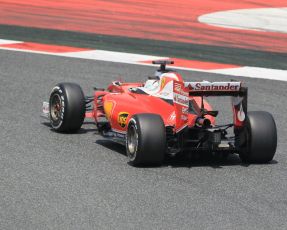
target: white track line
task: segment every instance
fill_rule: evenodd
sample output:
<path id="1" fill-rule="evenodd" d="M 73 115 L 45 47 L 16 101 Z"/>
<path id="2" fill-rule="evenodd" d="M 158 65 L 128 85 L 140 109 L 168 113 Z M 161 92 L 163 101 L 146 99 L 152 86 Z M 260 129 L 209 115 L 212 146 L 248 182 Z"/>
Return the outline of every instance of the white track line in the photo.
<path id="1" fill-rule="evenodd" d="M 287 81 L 287 71 L 285 70 L 271 69 L 266 68 L 252 67 L 247 66 L 243 67 L 228 69 L 224 69 L 211 71 L 214 73 L 229 75 L 236 76 L 241 76 L 253 78 L 266 79 L 274 80 Z"/>
<path id="2" fill-rule="evenodd" d="M 0 45 L 12 44 L 21 43 L 23 42 L 20 41 L 7 40 L 5 39 L 0 39 Z"/>

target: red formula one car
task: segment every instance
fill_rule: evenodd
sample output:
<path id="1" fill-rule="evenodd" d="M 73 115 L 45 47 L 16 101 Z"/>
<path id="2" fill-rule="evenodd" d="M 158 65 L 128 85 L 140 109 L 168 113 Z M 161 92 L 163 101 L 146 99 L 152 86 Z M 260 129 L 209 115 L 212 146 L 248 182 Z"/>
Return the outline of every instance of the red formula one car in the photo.
<path id="1" fill-rule="evenodd" d="M 180 74 L 166 68 L 167 63 L 172 65 L 172 61 L 155 61 L 154 64 L 160 64 L 160 69 L 144 83 L 125 83 L 117 81 L 113 82 L 105 89 L 95 89 L 93 97 L 85 97 L 81 88 L 75 83 L 60 83 L 51 90 L 49 102 L 43 102 L 43 113 L 50 121 L 52 128 L 59 132 L 75 132 L 80 129 L 85 118 L 93 118 L 100 134 L 105 138 L 125 145 L 128 158 L 133 165 L 161 164 L 166 154 L 174 155 L 180 152 L 199 153 L 204 152 L 221 153 L 237 153 L 244 162 L 266 163 L 272 160 L 276 150 L 277 142 L 277 134 L 275 122 L 271 114 L 267 112 L 256 111 L 247 113 L 247 88 L 242 86 L 241 82 L 232 81 L 228 82 L 184 82 Z M 211 106 L 204 98 L 210 96 L 228 96 L 232 97 L 233 124 L 217 125 L 215 118 L 219 111 L 213 111 Z M 229 128 L 233 129 L 232 136 L 226 132 Z"/>

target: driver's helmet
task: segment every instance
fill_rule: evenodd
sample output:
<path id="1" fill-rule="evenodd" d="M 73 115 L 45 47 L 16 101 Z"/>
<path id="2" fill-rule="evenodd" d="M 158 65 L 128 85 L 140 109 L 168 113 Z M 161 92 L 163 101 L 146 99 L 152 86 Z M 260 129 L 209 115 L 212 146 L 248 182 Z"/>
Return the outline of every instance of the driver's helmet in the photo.
<path id="1" fill-rule="evenodd" d="M 174 80 L 179 81 L 181 81 L 181 77 L 179 74 L 175 73 L 161 73 L 157 71 L 155 75 L 159 78 L 157 79 L 151 79 L 147 80 L 144 86 L 144 88 L 148 89 L 154 91 L 152 90 L 157 90 L 159 91 L 163 89 L 167 83 L 168 83 Z"/>
<path id="2" fill-rule="evenodd" d="M 149 79 L 151 80 L 147 80 L 145 83 L 144 88 L 148 90 L 153 91 L 157 89 L 158 88 L 160 79 Z"/>
<path id="3" fill-rule="evenodd" d="M 158 79 L 153 79 L 147 80 L 145 84 L 142 88 L 143 91 L 151 95 L 161 97 L 166 97 L 173 92 L 173 82 L 174 80 L 179 81 L 182 79 L 180 75 L 177 73 L 161 73 Z"/>

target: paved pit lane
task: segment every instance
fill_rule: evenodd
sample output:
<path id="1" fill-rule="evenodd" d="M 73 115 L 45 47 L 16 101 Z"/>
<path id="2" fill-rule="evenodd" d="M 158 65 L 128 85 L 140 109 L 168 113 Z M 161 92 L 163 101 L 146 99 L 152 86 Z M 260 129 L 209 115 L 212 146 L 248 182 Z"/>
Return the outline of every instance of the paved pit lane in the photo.
<path id="1" fill-rule="evenodd" d="M 272 112 L 278 125 L 278 149 L 274 159 L 269 165 L 244 165 L 235 154 L 226 160 L 212 160 L 167 159 L 162 167 L 152 168 L 135 168 L 127 164 L 124 147 L 104 141 L 97 135 L 94 125 L 87 122 L 78 134 L 63 135 L 53 132 L 40 117 L 42 101 L 47 99 L 52 85 L 62 81 L 72 81 L 81 84 L 86 94 L 92 94 L 92 86 L 105 86 L 114 79 L 123 79 L 130 81 L 141 81 L 154 72 L 154 68 L 142 66 L 66 58 L 16 52 L 1 50 L 0 55 L 0 176 L 0 229 L 184 229 L 287 229 L 287 203 L 286 132 L 287 84 L 284 82 L 245 78 L 237 78 L 246 82 L 249 87 L 249 110 L 264 110 Z M 188 80 L 229 80 L 229 76 L 180 71 Z M 230 104 L 223 105 L 219 99 L 215 108 L 230 112 Z"/>

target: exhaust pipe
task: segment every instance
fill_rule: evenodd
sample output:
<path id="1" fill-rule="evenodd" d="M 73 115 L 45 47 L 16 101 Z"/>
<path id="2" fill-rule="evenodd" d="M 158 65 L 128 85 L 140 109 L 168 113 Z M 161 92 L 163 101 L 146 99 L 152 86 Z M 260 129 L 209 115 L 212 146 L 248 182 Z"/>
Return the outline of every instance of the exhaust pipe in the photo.
<path id="1" fill-rule="evenodd" d="M 206 118 L 198 117 L 196 120 L 195 124 L 197 125 L 195 126 L 202 127 L 209 127 L 211 126 L 211 122 L 210 120 Z"/>

